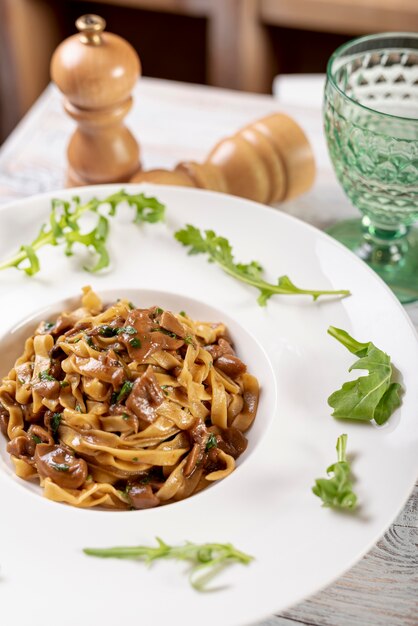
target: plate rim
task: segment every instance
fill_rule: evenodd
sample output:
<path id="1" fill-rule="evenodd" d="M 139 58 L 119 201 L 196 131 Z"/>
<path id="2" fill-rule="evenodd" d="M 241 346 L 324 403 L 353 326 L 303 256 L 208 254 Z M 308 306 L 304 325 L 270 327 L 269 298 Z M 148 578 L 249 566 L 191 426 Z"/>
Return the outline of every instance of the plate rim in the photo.
<path id="1" fill-rule="evenodd" d="M 117 190 L 122 188 L 154 193 L 158 196 L 158 189 L 163 188 L 175 193 L 191 195 L 210 194 L 218 203 L 217 197 L 221 197 L 223 202 L 231 200 L 241 202 L 258 209 L 269 213 L 274 210 L 283 221 L 293 223 L 312 232 L 314 236 L 324 238 L 346 254 L 362 266 L 363 270 L 367 269 L 368 273 L 383 286 L 405 321 L 407 321 L 409 328 L 412 332 L 416 342 L 418 342 L 418 336 L 417 329 L 405 309 L 390 289 L 376 273 L 342 244 L 317 227 L 283 211 L 246 199 L 222 193 L 193 188 L 164 185 L 153 185 L 148 183 L 132 184 L 123 184 L 114 183 L 107 185 L 102 184 L 45 192 L 16 200 L 0 205 L 0 222 L 4 211 L 19 207 L 27 202 L 48 200 L 63 194 L 69 196 L 81 193 L 91 192 L 98 195 L 110 191 Z M 368 543 L 350 562 L 345 568 L 334 575 L 326 582 L 315 587 L 308 597 L 302 593 L 297 601 L 292 601 L 290 605 L 283 606 L 278 610 L 283 611 L 289 606 L 296 604 L 327 587 L 355 565 L 375 545 L 378 540 L 387 530 L 397 517 L 404 506 L 416 482 L 416 476 L 412 482 L 405 497 L 399 509 L 383 531 L 379 531 L 379 535 Z M 267 618 L 272 613 L 268 612 L 263 618 Z M 255 624 L 251 620 L 245 624 Z"/>

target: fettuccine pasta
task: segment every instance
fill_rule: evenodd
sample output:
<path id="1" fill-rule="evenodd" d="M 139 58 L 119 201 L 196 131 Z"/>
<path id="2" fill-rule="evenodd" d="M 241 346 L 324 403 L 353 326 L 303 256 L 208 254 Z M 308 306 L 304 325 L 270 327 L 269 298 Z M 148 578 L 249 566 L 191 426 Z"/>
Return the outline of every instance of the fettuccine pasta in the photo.
<path id="1" fill-rule="evenodd" d="M 225 324 L 194 321 L 184 313 L 176 314 L 157 307 L 142 309 L 123 299 L 105 306 L 90 287 L 85 287 L 80 308 L 60 314 L 54 322 L 42 322 L 33 335 L 26 340 L 23 352 L 9 373 L 0 383 L 0 428 L 9 441 L 7 447 L 18 476 L 26 480 L 38 480 L 47 498 L 79 507 L 104 507 L 112 509 L 144 509 L 181 500 L 226 477 L 234 470 L 236 459 L 247 447 L 246 431 L 250 428 L 257 411 L 259 388 L 256 378 L 246 371 L 246 365 L 236 356 Z"/>

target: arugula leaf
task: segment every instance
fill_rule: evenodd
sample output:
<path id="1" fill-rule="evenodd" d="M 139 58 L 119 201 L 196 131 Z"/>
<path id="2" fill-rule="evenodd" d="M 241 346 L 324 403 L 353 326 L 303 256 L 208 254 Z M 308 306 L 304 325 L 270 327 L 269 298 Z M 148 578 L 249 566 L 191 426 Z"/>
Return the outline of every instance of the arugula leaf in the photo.
<path id="1" fill-rule="evenodd" d="M 334 474 L 329 478 L 325 478 L 316 479 L 312 492 L 322 499 L 324 507 L 340 508 L 347 509 L 355 509 L 357 502 L 357 496 L 352 490 L 352 484 L 350 480 L 350 465 L 346 457 L 347 434 L 344 434 L 338 437 L 336 446 L 338 457 L 338 461 L 327 468 L 327 475 Z"/>
<path id="2" fill-rule="evenodd" d="M 147 565 L 158 559 L 171 559 L 187 561 L 191 563 L 189 578 L 191 584 L 197 591 L 207 591 L 207 584 L 220 570 L 233 563 L 249 564 L 254 558 L 237 549 L 231 544 L 208 543 L 202 544 L 196 544 L 192 542 L 187 542 L 183 545 L 177 546 L 170 546 L 157 536 L 157 547 L 140 546 L 107 548 L 103 549 L 86 548 L 82 551 L 87 555 L 105 558 L 113 558 L 143 560 Z"/>
<path id="3" fill-rule="evenodd" d="M 393 373 L 390 357 L 371 342 L 361 343 L 352 338 L 346 331 L 331 326 L 328 330 L 329 334 L 335 338 L 351 352 L 360 358 L 350 367 L 349 371 L 354 369 L 367 370 L 369 374 L 343 384 L 341 389 L 331 394 L 327 403 L 334 409 L 333 416 L 340 419 L 350 419 L 362 421 L 370 421 L 374 419 L 378 425 L 384 424 L 401 403 L 399 395 L 402 389 L 400 384 L 391 381 Z"/>
<path id="4" fill-rule="evenodd" d="M 97 260 L 95 264 L 90 267 L 84 266 L 85 270 L 94 273 L 108 266 L 110 262 L 109 256 L 106 247 L 105 243 L 108 237 L 109 231 L 109 220 L 100 214 L 96 227 L 86 234 L 81 234 L 78 229 L 70 232 L 66 235 L 66 240 L 67 244 L 66 251 L 67 256 L 72 255 L 72 248 L 74 243 L 79 243 L 95 251 Z"/>
<path id="5" fill-rule="evenodd" d="M 40 268 L 39 260 L 36 254 L 34 247 L 29 245 L 21 245 L 21 254 L 24 254 L 30 264 L 22 269 L 28 276 L 32 276 L 38 272 Z"/>
<path id="6" fill-rule="evenodd" d="M 189 246 L 189 255 L 204 253 L 208 255 L 209 261 L 217 263 L 226 273 L 239 280 L 257 288 L 260 292 L 258 299 L 259 306 L 265 306 L 270 297 L 277 294 L 286 295 L 292 295 L 299 294 L 312 296 L 315 301 L 322 295 L 350 295 L 349 290 L 327 291 L 307 290 L 298 288 L 287 276 L 279 277 L 277 284 L 268 283 L 263 278 L 263 268 L 257 261 L 253 261 L 248 264 L 235 263 L 232 248 L 229 242 L 226 238 L 219 236 L 212 230 L 206 230 L 203 235 L 200 230 L 189 223 L 185 228 L 175 232 L 175 238 L 185 246 Z"/>
<path id="7" fill-rule="evenodd" d="M 32 276 L 39 272 L 40 266 L 37 250 L 46 245 L 51 245 L 55 246 L 64 244 L 64 251 L 67 256 L 73 255 L 73 247 L 75 243 L 83 245 L 92 252 L 95 260 L 91 267 L 84 267 L 87 271 L 97 272 L 109 266 L 110 261 L 108 251 L 106 246 L 109 234 L 109 219 L 99 212 L 100 208 L 106 205 L 110 207 L 108 213 L 109 218 L 115 216 L 118 205 L 125 202 L 135 210 L 134 223 L 138 224 L 143 222 L 154 223 L 164 220 L 165 207 L 156 198 L 148 197 L 143 194 L 130 194 L 122 190 L 102 200 L 94 198 L 82 205 L 79 197 L 74 197 L 71 202 L 55 198 L 51 202 L 51 210 L 48 223 L 42 225 L 36 238 L 28 245 L 22 245 L 19 251 L 10 259 L 0 264 L 0 270 L 14 267 Z M 95 227 L 88 233 L 80 232 L 80 218 L 87 213 L 97 214 L 97 221 Z"/>

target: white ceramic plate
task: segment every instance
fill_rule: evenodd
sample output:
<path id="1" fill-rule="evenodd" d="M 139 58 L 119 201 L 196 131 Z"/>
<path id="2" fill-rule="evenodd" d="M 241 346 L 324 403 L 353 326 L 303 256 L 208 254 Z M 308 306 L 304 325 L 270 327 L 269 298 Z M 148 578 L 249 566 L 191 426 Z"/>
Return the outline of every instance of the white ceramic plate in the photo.
<path id="1" fill-rule="evenodd" d="M 66 258 L 58 248 L 41 250 L 42 272 L 32 279 L 12 270 L 0 274 L 1 334 L 6 336 L 19 320 L 75 295 L 88 282 L 100 293 L 109 290 L 124 295 L 132 289 L 138 305 L 159 298 L 158 305 L 187 310 L 192 315 L 223 317 L 230 323 L 238 350 L 263 386 L 261 406 L 247 452 L 234 474 L 200 494 L 180 503 L 150 510 L 125 513 L 74 509 L 47 500 L 13 475 L 3 441 L 0 453 L 0 592 L 2 622 L 10 626 L 42 626 L 58 618 L 61 626 L 79 624 L 181 624 L 185 626 L 240 626 L 258 621 L 304 598 L 343 573 L 371 547 L 395 517 L 411 489 L 418 470 L 418 345 L 416 334 L 401 306 L 377 276 L 342 246 L 315 229 L 274 210 L 226 195 L 167 187 L 145 187 L 167 205 L 166 225 L 132 226 L 130 209 L 124 207 L 112 222 L 110 244 L 113 268 L 99 277 L 83 273 L 79 257 Z M 326 398 L 348 378 L 347 370 L 355 358 L 326 333 L 330 324 L 346 329 L 361 342 L 370 340 L 390 354 L 405 388 L 402 406 L 383 428 L 337 421 L 331 417 Z M 230 542 L 256 557 L 250 567 L 232 566 L 216 582 L 225 589 L 200 595 L 188 585 L 184 563 L 158 562 L 150 570 L 136 562 L 87 558 L 80 550 L 87 546 L 150 544 L 157 535 L 176 545 L 184 540 Z M 352 290 L 351 298 L 313 300 L 303 297 L 273 297 L 264 309 L 256 304 L 257 291 L 230 278 L 202 256 L 190 257 L 171 234 L 185 223 L 212 229 L 229 238 L 239 261 L 261 261 L 271 282 L 281 274 L 288 274 L 296 284 L 307 288 Z M 311 492 L 313 483 L 335 459 L 335 441 L 340 433 L 347 432 L 361 509 L 353 516 L 325 509 Z M 75 190 L 31 198 L 0 210 L 0 257 L 10 255 L 20 244 L 31 241 L 48 213 L 51 195 L 69 198 Z M 104 196 L 119 187 L 98 187 L 79 190 L 81 197 Z M 14 352 L 2 344 L 0 372 L 9 366 Z"/>

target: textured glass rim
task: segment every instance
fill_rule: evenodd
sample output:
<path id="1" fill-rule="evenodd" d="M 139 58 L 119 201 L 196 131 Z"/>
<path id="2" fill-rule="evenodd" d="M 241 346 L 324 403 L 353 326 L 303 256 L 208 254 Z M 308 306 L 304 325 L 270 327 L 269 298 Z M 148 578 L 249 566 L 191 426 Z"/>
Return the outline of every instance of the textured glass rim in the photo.
<path id="1" fill-rule="evenodd" d="M 409 38 L 418 42 L 418 33 L 410 32 L 386 32 L 363 36 L 352 39 L 338 47 L 332 54 L 327 63 L 326 74 L 327 79 L 331 84 L 333 88 L 337 91 L 347 100 L 359 107 L 378 116 L 395 119 L 401 121 L 417 123 L 418 119 L 395 115 L 381 112 L 362 104 L 355 100 L 339 87 L 334 79 L 332 72 L 332 66 L 335 60 L 339 58 L 347 50 L 354 45 L 364 42 L 397 38 Z M 417 52 L 418 55 L 418 47 Z"/>

